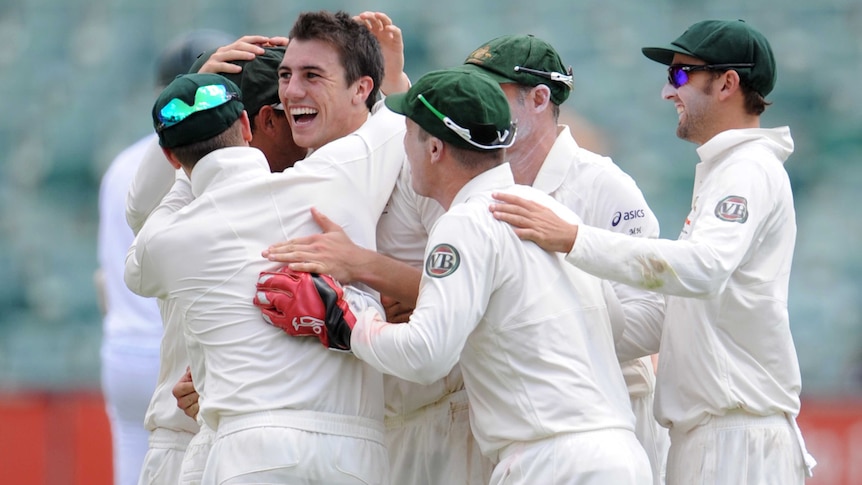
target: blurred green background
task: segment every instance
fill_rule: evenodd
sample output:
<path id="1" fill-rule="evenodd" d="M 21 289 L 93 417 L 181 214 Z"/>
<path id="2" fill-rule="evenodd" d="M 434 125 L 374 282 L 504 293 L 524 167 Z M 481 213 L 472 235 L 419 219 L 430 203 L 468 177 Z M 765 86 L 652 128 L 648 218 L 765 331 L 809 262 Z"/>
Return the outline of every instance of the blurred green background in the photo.
<path id="1" fill-rule="evenodd" d="M 686 0 L 584 0 L 580 1 L 440 0 L 432 2 L 320 0 L 316 2 L 196 0 L 6 0 L 0 7 L 0 96 L 5 115 L 0 118 L 0 389 L 45 389 L 98 388 L 101 323 L 93 282 L 96 265 L 97 200 L 99 180 L 113 157 L 123 148 L 151 130 L 149 111 L 154 98 L 154 65 L 159 52 L 177 36 L 192 29 L 215 28 L 234 34 L 286 35 L 299 11 L 342 8 L 353 14 L 366 10 L 386 11 L 404 32 L 408 73 L 413 80 L 430 70 L 458 64 L 484 41 L 506 33 L 532 33 L 552 43 L 575 72 L 575 91 L 564 106 L 568 116 L 588 120 L 583 144 L 605 152 L 636 179 L 662 224 L 662 237 L 676 239 L 689 208 L 696 147 L 675 138 L 676 112 L 659 94 L 665 79 L 665 69 L 641 56 L 640 46 L 666 44 L 697 20 L 744 18 L 771 40 L 779 68 L 779 80 L 762 121 L 764 126 L 790 125 L 797 149 L 786 165 L 794 185 L 799 229 L 790 296 L 791 322 L 803 374 L 804 395 L 862 395 L 862 254 L 857 248 L 862 237 L 862 163 L 862 2 L 846 0 L 725 0 L 721 2 Z"/>

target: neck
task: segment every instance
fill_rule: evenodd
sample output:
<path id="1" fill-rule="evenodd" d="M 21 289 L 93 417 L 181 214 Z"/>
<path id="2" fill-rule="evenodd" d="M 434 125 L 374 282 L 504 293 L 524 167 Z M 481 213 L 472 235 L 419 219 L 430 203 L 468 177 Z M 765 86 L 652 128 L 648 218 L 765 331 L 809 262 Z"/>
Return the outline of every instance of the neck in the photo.
<path id="1" fill-rule="evenodd" d="M 513 147 L 508 149 L 506 158 L 510 163 L 515 182 L 518 184 L 531 186 L 534 182 L 538 173 L 554 144 L 558 135 L 558 129 L 555 123 L 547 123 L 540 127 L 535 127 L 531 130 L 525 130 L 524 137 L 517 139 Z"/>

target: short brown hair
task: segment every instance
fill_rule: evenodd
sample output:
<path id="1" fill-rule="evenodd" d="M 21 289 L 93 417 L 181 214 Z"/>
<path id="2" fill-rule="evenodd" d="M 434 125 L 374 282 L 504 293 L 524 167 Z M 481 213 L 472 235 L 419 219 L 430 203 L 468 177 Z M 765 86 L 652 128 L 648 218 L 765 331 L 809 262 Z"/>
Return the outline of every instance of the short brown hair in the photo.
<path id="1" fill-rule="evenodd" d="M 343 11 L 334 12 L 319 11 L 301 13 L 289 33 L 291 39 L 324 41 L 334 47 L 338 52 L 346 74 L 346 81 L 348 86 L 363 76 L 370 76 L 373 82 L 373 87 L 366 101 L 366 105 L 370 111 L 376 101 L 384 73 L 383 56 L 377 39 L 364 25 L 354 20 L 350 15 Z"/>

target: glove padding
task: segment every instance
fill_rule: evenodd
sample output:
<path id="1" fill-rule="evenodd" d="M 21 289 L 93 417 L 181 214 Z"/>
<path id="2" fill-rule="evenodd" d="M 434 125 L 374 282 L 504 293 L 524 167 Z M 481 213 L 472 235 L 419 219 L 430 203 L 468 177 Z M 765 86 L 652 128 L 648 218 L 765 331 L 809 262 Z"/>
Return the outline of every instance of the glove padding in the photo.
<path id="1" fill-rule="evenodd" d="M 264 318 L 268 323 L 281 329 L 292 336 L 301 337 L 311 336 L 319 338 L 322 344 L 329 349 L 349 351 L 351 331 L 356 322 L 356 318 L 344 297 L 344 288 L 329 275 L 294 271 L 285 266 L 274 272 L 261 272 L 258 281 L 254 304 L 260 308 Z"/>

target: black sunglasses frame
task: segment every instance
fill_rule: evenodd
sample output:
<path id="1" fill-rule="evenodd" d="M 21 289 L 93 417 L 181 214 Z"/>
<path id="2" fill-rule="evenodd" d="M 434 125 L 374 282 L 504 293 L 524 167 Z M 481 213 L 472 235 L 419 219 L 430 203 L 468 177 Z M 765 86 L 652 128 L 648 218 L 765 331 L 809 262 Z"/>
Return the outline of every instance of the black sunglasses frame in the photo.
<path id="1" fill-rule="evenodd" d="M 667 80 L 674 88 L 678 88 L 686 84 L 689 80 L 688 73 L 704 70 L 715 71 L 725 71 L 740 68 L 747 68 L 754 67 L 755 63 L 729 63 L 725 64 L 708 64 L 702 65 L 680 64 L 672 64 L 667 67 L 668 76 Z M 679 81 L 680 73 L 685 73 L 685 79 L 681 82 Z"/>

